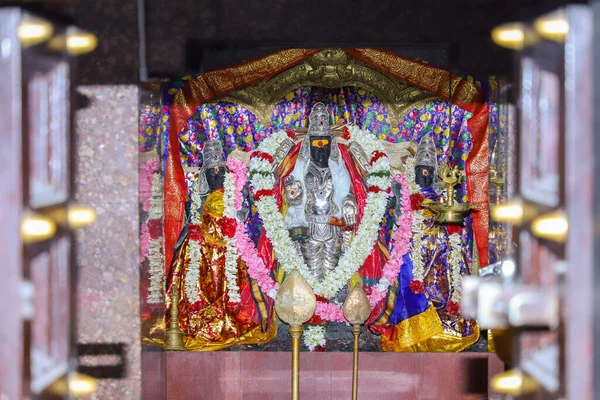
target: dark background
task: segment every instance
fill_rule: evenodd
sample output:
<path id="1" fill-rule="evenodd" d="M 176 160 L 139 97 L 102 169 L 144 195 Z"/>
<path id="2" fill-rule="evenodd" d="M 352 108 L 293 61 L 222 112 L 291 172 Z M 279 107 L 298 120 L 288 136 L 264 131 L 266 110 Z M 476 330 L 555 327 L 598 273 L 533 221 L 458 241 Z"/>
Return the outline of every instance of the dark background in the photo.
<path id="1" fill-rule="evenodd" d="M 383 0 L 374 1 L 336 0 L 245 0 L 78 0 L 25 1 L 28 7 L 40 12 L 48 12 L 62 16 L 66 22 L 72 22 L 96 34 L 100 40 L 97 50 L 79 59 L 81 84 L 134 84 L 145 75 L 151 79 L 177 78 L 190 73 L 199 73 L 261 56 L 281 48 L 298 47 L 369 47 L 386 48 L 404 56 L 421 59 L 461 74 L 469 74 L 484 79 L 489 75 L 509 76 L 512 68 L 511 52 L 500 48 L 491 42 L 490 29 L 504 22 L 525 21 L 567 3 L 586 3 L 586 1 L 544 0 Z"/>

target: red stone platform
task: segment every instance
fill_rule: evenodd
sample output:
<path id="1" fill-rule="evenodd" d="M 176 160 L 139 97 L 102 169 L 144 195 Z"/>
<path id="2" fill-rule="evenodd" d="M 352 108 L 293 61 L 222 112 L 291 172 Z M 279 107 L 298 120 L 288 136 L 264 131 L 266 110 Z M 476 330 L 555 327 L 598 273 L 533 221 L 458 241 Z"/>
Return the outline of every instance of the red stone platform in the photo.
<path id="1" fill-rule="evenodd" d="M 144 353 L 143 390 L 145 400 L 220 400 L 254 400 L 288 400 L 290 396 L 291 354 L 286 352 L 234 352 L 223 351 L 207 353 L 168 352 Z M 488 377 L 500 371 L 503 367 L 494 354 L 480 353 L 365 353 L 360 353 L 359 376 L 359 399 L 426 400 L 477 400 L 488 398 Z M 318 400 L 341 399 L 351 399 L 352 353 L 302 353 L 301 355 L 301 399 Z"/>

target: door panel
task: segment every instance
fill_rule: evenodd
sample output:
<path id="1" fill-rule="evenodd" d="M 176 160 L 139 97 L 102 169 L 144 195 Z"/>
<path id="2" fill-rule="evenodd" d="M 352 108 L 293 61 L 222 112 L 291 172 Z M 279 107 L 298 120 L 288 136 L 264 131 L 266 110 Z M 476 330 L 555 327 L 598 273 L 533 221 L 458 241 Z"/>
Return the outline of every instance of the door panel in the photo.
<path id="1" fill-rule="evenodd" d="M 65 53 L 48 51 L 43 44 L 26 48 L 21 47 L 17 34 L 20 25 L 33 21 L 33 16 L 19 9 L 0 9 L 0 96 L 3 106 L 1 114 L 2 144 L 0 148 L 0 205 L 3 215 L 0 240 L 4 267 L 0 287 L 0 300 L 5 311 L 0 329 L 0 395 L 3 399 L 41 398 L 66 398 L 67 392 L 59 395 L 49 389 L 56 380 L 64 377 L 76 367 L 73 349 L 74 314 L 73 297 L 75 275 L 72 260 L 72 233 L 68 225 L 68 206 L 71 200 L 70 118 L 71 113 L 70 60 Z M 57 228 L 45 237 L 22 233 L 22 222 L 36 219 Z M 53 24 L 54 35 L 65 34 L 65 27 Z"/>

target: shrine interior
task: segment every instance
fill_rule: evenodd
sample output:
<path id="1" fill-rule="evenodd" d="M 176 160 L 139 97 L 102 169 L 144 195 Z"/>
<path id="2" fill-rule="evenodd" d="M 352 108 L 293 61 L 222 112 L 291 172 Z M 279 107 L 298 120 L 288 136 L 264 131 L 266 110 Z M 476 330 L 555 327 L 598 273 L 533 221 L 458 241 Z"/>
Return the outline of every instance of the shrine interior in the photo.
<path id="1" fill-rule="evenodd" d="M 0 399 L 332 399 L 600 399 L 600 263 L 595 256 L 600 201 L 598 97 L 600 93 L 600 1 L 530 0 L 313 1 L 99 0 L 0 0 L 0 116 L 3 126 L 0 160 L 1 252 L 5 258 L 0 296 L 7 309 L 0 328 Z"/>

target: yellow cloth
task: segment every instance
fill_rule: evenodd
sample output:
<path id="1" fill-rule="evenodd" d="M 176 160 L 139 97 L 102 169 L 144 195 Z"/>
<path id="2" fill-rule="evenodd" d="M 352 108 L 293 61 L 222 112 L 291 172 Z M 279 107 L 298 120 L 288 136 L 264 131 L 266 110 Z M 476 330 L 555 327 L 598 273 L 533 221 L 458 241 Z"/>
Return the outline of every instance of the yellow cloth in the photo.
<path id="1" fill-rule="evenodd" d="M 415 345 L 443 332 L 443 329 L 436 311 L 434 307 L 430 306 L 426 311 L 422 313 L 402 321 L 396 325 L 391 339 L 388 339 L 385 335 L 381 335 L 382 345 L 382 351 L 389 352 L 396 352 L 405 351 Z"/>
<path id="2" fill-rule="evenodd" d="M 170 315 L 172 285 L 178 285 L 179 289 L 179 326 L 184 334 L 185 349 L 192 351 L 213 351 L 240 344 L 256 344 L 265 343 L 275 336 L 277 323 L 272 323 L 270 331 L 262 332 L 258 309 L 263 298 L 252 293 L 253 289 L 247 273 L 247 268 L 244 262 L 238 258 L 238 278 L 237 283 L 241 291 L 246 290 L 247 294 L 240 303 L 230 304 L 225 273 L 225 264 L 226 242 L 219 224 L 224 208 L 222 190 L 216 190 L 206 197 L 200 227 L 190 225 L 188 235 L 174 256 L 170 276 L 167 283 L 166 318 L 156 323 L 151 332 L 153 343 L 161 343 L 160 334 L 165 331 Z M 189 273 L 199 275 L 195 282 L 198 300 L 194 301 L 188 298 L 186 285 L 189 281 L 188 277 Z M 191 264 L 190 244 L 191 240 L 198 244 L 200 251 L 198 265 Z"/>

